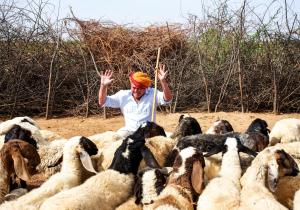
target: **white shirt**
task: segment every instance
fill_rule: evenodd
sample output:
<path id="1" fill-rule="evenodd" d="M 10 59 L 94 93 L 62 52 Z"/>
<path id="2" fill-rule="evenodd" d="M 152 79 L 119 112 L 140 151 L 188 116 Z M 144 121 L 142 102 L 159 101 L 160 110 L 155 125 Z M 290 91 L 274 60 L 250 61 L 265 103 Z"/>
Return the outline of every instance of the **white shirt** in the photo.
<path id="1" fill-rule="evenodd" d="M 115 108 L 120 108 L 125 120 L 125 126 L 119 130 L 133 131 L 137 130 L 137 129 L 142 123 L 147 121 L 151 121 L 152 112 L 152 108 L 154 92 L 154 88 L 147 88 L 144 95 L 140 99 L 137 103 L 132 96 L 131 90 L 120 90 L 115 95 L 107 96 L 105 102 L 104 106 Z M 166 105 L 172 101 L 166 102 L 163 97 L 163 92 L 157 90 L 156 99 L 156 107 L 159 105 Z M 156 113 L 154 115 L 154 123 L 156 119 Z M 155 111 L 156 112 L 156 108 Z"/>

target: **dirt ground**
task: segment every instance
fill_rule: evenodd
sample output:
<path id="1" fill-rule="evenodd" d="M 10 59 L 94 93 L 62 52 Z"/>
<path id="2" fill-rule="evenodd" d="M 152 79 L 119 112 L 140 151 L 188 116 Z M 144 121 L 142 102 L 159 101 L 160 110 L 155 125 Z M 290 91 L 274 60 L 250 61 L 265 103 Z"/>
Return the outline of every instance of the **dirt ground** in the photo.
<path id="1" fill-rule="evenodd" d="M 121 116 L 105 119 L 101 117 L 94 116 L 89 118 L 75 117 L 69 117 L 65 118 L 53 119 L 46 120 L 42 118 L 34 118 L 38 123 L 42 129 L 45 129 L 53 131 L 62 136 L 68 138 L 78 135 L 86 136 L 86 137 L 106 131 L 111 130 L 116 130 L 124 125 L 123 117 Z M 216 113 L 188 113 L 193 117 L 197 119 L 204 133 L 212 124 L 215 120 L 219 118 L 228 120 L 232 125 L 235 131 L 241 132 L 245 131 L 251 122 L 256 118 L 260 118 L 266 120 L 271 130 L 276 121 L 286 118 L 296 118 L 300 119 L 300 113 L 286 114 L 282 114 L 276 115 L 269 113 L 251 113 L 229 112 L 218 112 Z M 165 128 L 165 130 L 170 132 L 173 131 L 177 124 L 179 117 L 182 113 L 167 114 L 163 113 L 158 113 L 157 120 L 158 124 Z"/>

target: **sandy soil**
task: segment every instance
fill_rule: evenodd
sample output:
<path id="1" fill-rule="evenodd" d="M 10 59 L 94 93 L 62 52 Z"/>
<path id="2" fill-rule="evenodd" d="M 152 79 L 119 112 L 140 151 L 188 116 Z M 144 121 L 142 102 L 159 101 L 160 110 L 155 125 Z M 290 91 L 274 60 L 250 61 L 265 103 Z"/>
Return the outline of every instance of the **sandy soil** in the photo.
<path id="1" fill-rule="evenodd" d="M 78 135 L 88 136 L 110 130 L 116 130 L 124 125 L 123 117 L 121 116 L 105 119 L 101 117 L 94 116 L 87 118 L 75 117 L 71 117 L 55 119 L 46 120 L 42 118 L 34 118 L 42 128 L 53 131 L 66 138 Z M 296 118 L 300 119 L 300 113 L 275 115 L 270 113 L 259 113 L 221 112 L 215 113 L 188 113 L 193 117 L 197 119 L 201 126 L 202 131 L 206 131 L 212 124 L 217 118 L 224 119 L 228 120 L 232 125 L 235 131 L 241 132 L 246 130 L 249 124 L 256 118 L 260 118 L 266 120 L 270 128 L 272 128 L 276 121 L 286 118 Z M 173 131 L 177 124 L 179 117 L 182 113 L 168 114 L 163 113 L 159 113 L 157 117 L 157 123 L 163 127 L 164 127 L 166 131 Z"/>

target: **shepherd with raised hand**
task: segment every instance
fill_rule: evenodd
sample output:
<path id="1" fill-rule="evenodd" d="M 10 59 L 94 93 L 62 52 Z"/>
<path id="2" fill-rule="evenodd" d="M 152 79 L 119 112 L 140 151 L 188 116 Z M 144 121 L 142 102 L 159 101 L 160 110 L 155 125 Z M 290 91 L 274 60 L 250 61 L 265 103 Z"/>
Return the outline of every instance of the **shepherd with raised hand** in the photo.
<path id="1" fill-rule="evenodd" d="M 125 127 L 121 128 L 116 133 L 122 137 L 126 137 L 136 131 L 139 126 L 144 122 L 151 121 L 152 108 L 153 104 L 153 98 L 155 93 L 155 89 L 150 87 L 152 82 L 148 74 L 140 71 L 130 73 L 129 78 L 131 86 L 131 90 L 120 90 L 115 94 L 107 97 L 107 91 L 108 87 L 113 81 L 112 74 L 113 76 L 113 70 L 106 70 L 104 74 L 101 72 L 101 81 L 99 93 L 99 105 L 114 108 L 120 108 L 125 120 Z M 165 71 L 165 65 L 159 65 L 157 76 L 160 82 L 163 91 L 157 91 L 156 96 L 156 105 L 155 110 L 158 105 L 165 105 L 171 102 L 173 96 L 169 87 L 166 78 L 169 71 Z M 155 121 L 155 118 L 152 120 Z"/>

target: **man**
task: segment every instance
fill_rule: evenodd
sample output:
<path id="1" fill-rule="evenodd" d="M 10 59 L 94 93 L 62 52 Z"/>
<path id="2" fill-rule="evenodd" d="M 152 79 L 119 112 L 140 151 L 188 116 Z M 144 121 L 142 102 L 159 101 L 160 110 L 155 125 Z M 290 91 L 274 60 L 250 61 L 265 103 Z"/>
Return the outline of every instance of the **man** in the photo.
<path id="1" fill-rule="evenodd" d="M 142 123 L 147 121 L 151 121 L 153 100 L 154 94 L 154 88 L 150 88 L 152 82 L 150 78 L 146 73 L 140 72 L 131 73 L 129 77 L 131 86 L 131 90 L 120 90 L 115 94 L 107 97 L 107 91 L 108 85 L 112 83 L 113 79 L 112 78 L 113 72 L 110 70 L 106 70 L 104 74 L 101 72 L 101 81 L 99 93 L 99 106 L 105 106 L 115 108 L 120 108 L 125 120 L 125 126 L 117 131 L 117 134 L 123 137 L 126 137 L 134 132 Z M 165 71 L 165 65 L 160 65 L 158 71 L 158 78 L 162 88 L 162 92 L 157 90 L 156 105 L 155 110 L 158 105 L 163 105 L 167 104 L 171 102 L 173 96 L 166 80 L 167 75 L 168 71 Z"/>

